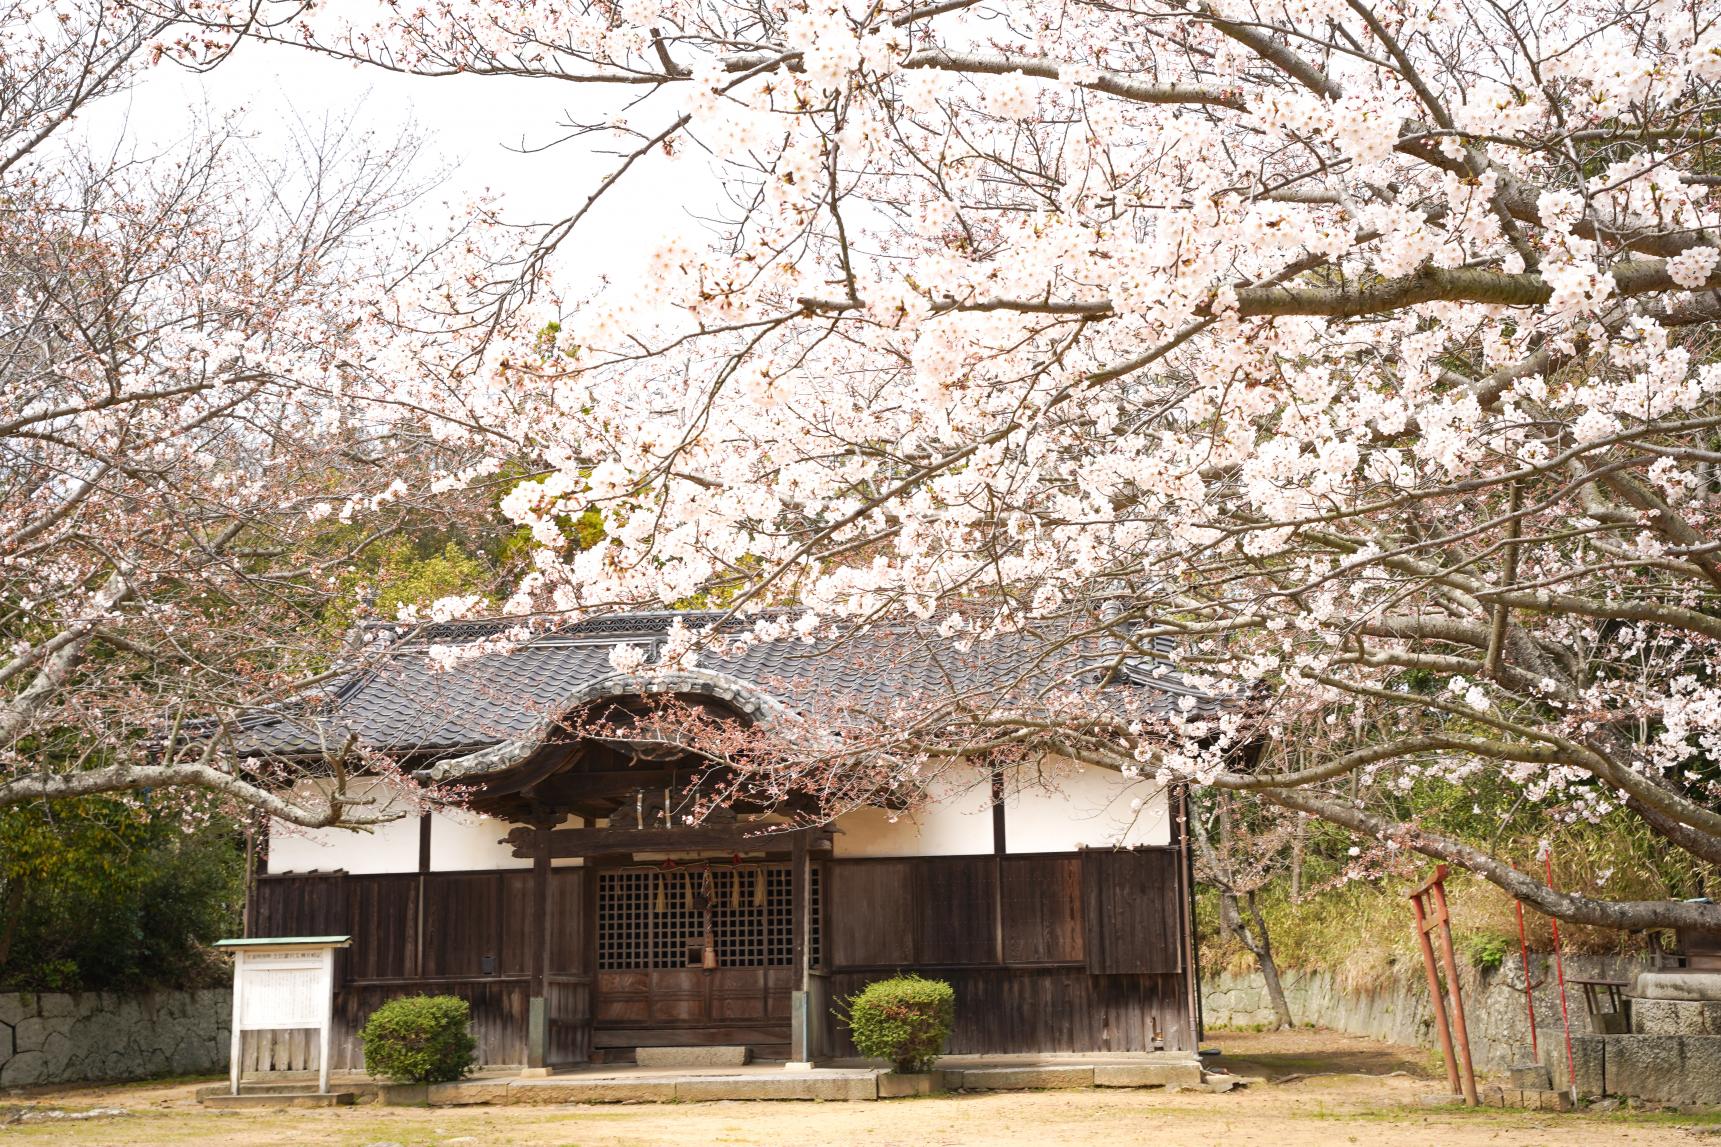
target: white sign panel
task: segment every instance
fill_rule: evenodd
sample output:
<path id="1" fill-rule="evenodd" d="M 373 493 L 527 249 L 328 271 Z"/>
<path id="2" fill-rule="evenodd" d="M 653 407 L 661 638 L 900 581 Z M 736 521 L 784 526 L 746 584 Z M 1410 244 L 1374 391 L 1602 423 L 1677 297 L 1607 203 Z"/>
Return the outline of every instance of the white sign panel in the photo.
<path id="1" fill-rule="evenodd" d="M 321 1026 L 326 1009 L 328 990 L 325 973 L 320 964 L 271 966 L 263 963 L 259 955 L 248 955 L 247 980 L 241 1003 L 240 1028 L 250 1031 L 271 1029 L 314 1028 Z"/>
<path id="2" fill-rule="evenodd" d="M 243 1033 L 285 1029 L 318 1030 L 319 1092 L 328 1092 L 330 1037 L 334 983 L 335 949 L 349 944 L 347 936 L 223 941 L 222 946 L 235 948 L 233 1012 L 230 1053 L 230 1078 L 232 1094 L 240 1094 Z"/>

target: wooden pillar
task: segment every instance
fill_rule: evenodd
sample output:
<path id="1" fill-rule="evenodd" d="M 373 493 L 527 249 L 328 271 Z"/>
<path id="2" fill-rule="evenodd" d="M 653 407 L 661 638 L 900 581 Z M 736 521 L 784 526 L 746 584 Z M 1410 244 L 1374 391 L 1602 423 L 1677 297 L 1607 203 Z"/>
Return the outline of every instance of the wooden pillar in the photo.
<path id="1" fill-rule="evenodd" d="M 810 857 L 806 832 L 798 832 L 793 835 L 791 873 L 792 944 L 796 986 L 791 1005 L 791 1060 L 800 1063 L 810 1062 L 812 1058 L 809 940 L 810 885 Z"/>
<path id="2" fill-rule="evenodd" d="M 1201 998 L 1200 970 L 1196 948 L 1195 891 L 1195 872 L 1187 819 L 1193 814 L 1187 785 L 1174 785 L 1167 795 L 1169 826 L 1173 842 L 1179 851 L 1178 879 L 1179 889 L 1179 914 L 1183 936 L 1184 985 L 1186 996 L 1185 1040 L 1189 1051 L 1198 1051 L 1204 1032 Z"/>
<path id="3" fill-rule="evenodd" d="M 548 1027 L 547 1000 L 548 953 L 549 933 L 547 918 L 550 901 L 550 866 L 549 843 L 550 822 L 540 821 L 535 825 L 537 847 L 533 858 L 534 884 L 533 901 L 537 909 L 532 915 L 529 946 L 532 983 L 529 1005 L 527 1042 L 527 1068 L 540 1070 L 547 1067 Z"/>
<path id="4" fill-rule="evenodd" d="M 994 767 L 991 778 L 993 845 L 993 878 L 994 960 L 999 965 L 1005 964 L 1004 922 L 1003 917 L 1004 881 L 1004 857 L 1007 853 L 1005 788 L 1002 770 Z"/>
<path id="5" fill-rule="evenodd" d="M 419 821 L 419 841 L 417 875 L 415 939 L 413 953 L 412 974 L 417 977 L 423 977 L 425 973 L 425 930 L 428 918 L 427 899 L 429 881 L 432 827 L 432 814 L 427 811 L 421 814 Z"/>

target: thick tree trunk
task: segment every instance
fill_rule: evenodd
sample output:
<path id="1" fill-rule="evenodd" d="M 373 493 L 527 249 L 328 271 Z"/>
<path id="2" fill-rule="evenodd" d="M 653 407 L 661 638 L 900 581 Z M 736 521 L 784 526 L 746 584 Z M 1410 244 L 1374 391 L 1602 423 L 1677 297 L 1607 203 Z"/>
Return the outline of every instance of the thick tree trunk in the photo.
<path id="1" fill-rule="evenodd" d="M 1221 793 L 1218 807 L 1219 847 L 1215 849 L 1204 818 L 1198 815 L 1190 817 L 1193 840 L 1203 864 L 1210 872 L 1219 893 L 1220 926 L 1254 956 L 1261 971 L 1276 1018 L 1278 1028 L 1292 1028 L 1294 1024 L 1278 972 L 1265 919 L 1259 908 L 1255 891 L 1251 889 L 1240 896 L 1235 887 L 1235 877 L 1231 862 L 1231 827 L 1227 794 Z M 1239 908 L 1240 899 L 1247 904 L 1249 919 L 1245 920 Z"/>
<path id="2" fill-rule="evenodd" d="M 1271 1004 L 1274 1009 L 1279 1029 L 1289 1029 L 1295 1026 L 1276 964 L 1265 920 L 1259 910 L 1254 892 L 1250 892 L 1245 899 L 1254 925 L 1254 934 L 1259 938 L 1259 947 L 1254 952 L 1261 971 Z"/>
<path id="3" fill-rule="evenodd" d="M 1295 1027 L 1272 951 L 1270 938 L 1264 918 L 1260 912 L 1253 891 L 1240 896 L 1223 887 L 1220 892 L 1220 924 L 1254 956 L 1260 969 L 1276 1019 L 1276 1028 L 1283 1029 Z M 1239 909 L 1240 898 L 1247 906 L 1250 918 L 1246 921 Z"/>

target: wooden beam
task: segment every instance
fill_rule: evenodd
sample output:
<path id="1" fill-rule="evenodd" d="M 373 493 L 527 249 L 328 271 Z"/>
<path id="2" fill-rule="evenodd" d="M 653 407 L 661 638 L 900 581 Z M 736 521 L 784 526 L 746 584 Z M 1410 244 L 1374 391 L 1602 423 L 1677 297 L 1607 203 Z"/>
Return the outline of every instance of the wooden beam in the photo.
<path id="1" fill-rule="evenodd" d="M 586 828 L 558 829 L 545 833 L 541 843 L 537 829 L 517 827 L 504 838 L 516 857 L 536 858 L 542 849 L 548 858 L 571 858 L 630 852 L 709 851 L 757 852 L 792 849 L 796 836 L 805 837 L 809 848 L 830 849 L 832 830 L 825 828 L 764 832 L 759 825 L 734 825 L 657 829 Z"/>

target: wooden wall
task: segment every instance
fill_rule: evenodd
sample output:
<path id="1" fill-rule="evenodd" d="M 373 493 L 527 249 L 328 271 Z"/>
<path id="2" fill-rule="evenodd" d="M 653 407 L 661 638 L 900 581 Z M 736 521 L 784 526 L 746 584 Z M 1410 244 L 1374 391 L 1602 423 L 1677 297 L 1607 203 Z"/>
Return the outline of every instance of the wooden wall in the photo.
<path id="1" fill-rule="evenodd" d="M 853 1055 L 844 1027 L 830 1013 L 839 998 L 900 969 L 949 979 L 957 991 L 957 1023 L 951 1053 L 1149 1050 L 1157 1033 L 1166 1048 L 1194 1049 L 1184 928 L 1187 902 L 1178 848 L 1055 854 L 822 861 L 822 961 L 811 983 L 816 1055 Z M 482 872 L 367 875 L 325 874 L 259 876 L 252 898 L 251 936 L 351 934 L 354 944 L 338 958 L 333 1067 L 356 1068 L 362 1063 L 356 1032 L 372 1010 L 392 997 L 429 992 L 458 995 L 471 1001 L 482 1063 L 524 1064 L 528 1010 L 534 987 L 533 919 L 542 914 L 531 869 Z M 584 1061 L 592 1049 L 592 883 L 585 868 L 551 869 L 546 978 L 551 1063 Z M 300 1044 L 283 1041 L 247 1051 L 246 1063 L 257 1068 L 310 1067 Z"/>
<path id="2" fill-rule="evenodd" d="M 1056 854 L 828 861 L 825 965 L 812 1002 L 828 1007 L 876 978 L 911 970 L 950 981 L 957 992 L 956 1027 L 948 1050 L 953 1054 L 1049 1051 L 1152 1050 L 1156 1034 L 1166 1049 L 1194 1049 L 1196 1039 L 1189 1007 L 1184 930 L 1187 904 L 1180 849 L 1152 849 Z M 822 1056 L 854 1055 L 842 1023 L 825 1024 Z"/>
<path id="3" fill-rule="evenodd" d="M 391 998 L 422 993 L 459 995 L 471 1004 L 481 1063 L 525 1064 L 529 1002 L 533 994 L 532 926 L 540 911 L 531 869 L 471 873 L 262 875 L 253 890 L 249 933 L 254 936 L 351 935 L 352 946 L 338 955 L 332 1066 L 339 1070 L 363 1065 L 357 1032 L 371 1012 Z M 562 1063 L 585 1058 L 590 1045 L 588 945 L 585 926 L 587 873 L 581 868 L 551 869 L 547 991 L 551 1059 Z M 246 1064 L 259 1070 L 314 1067 L 315 1050 L 303 1051 L 290 1035 L 247 1049 Z"/>

